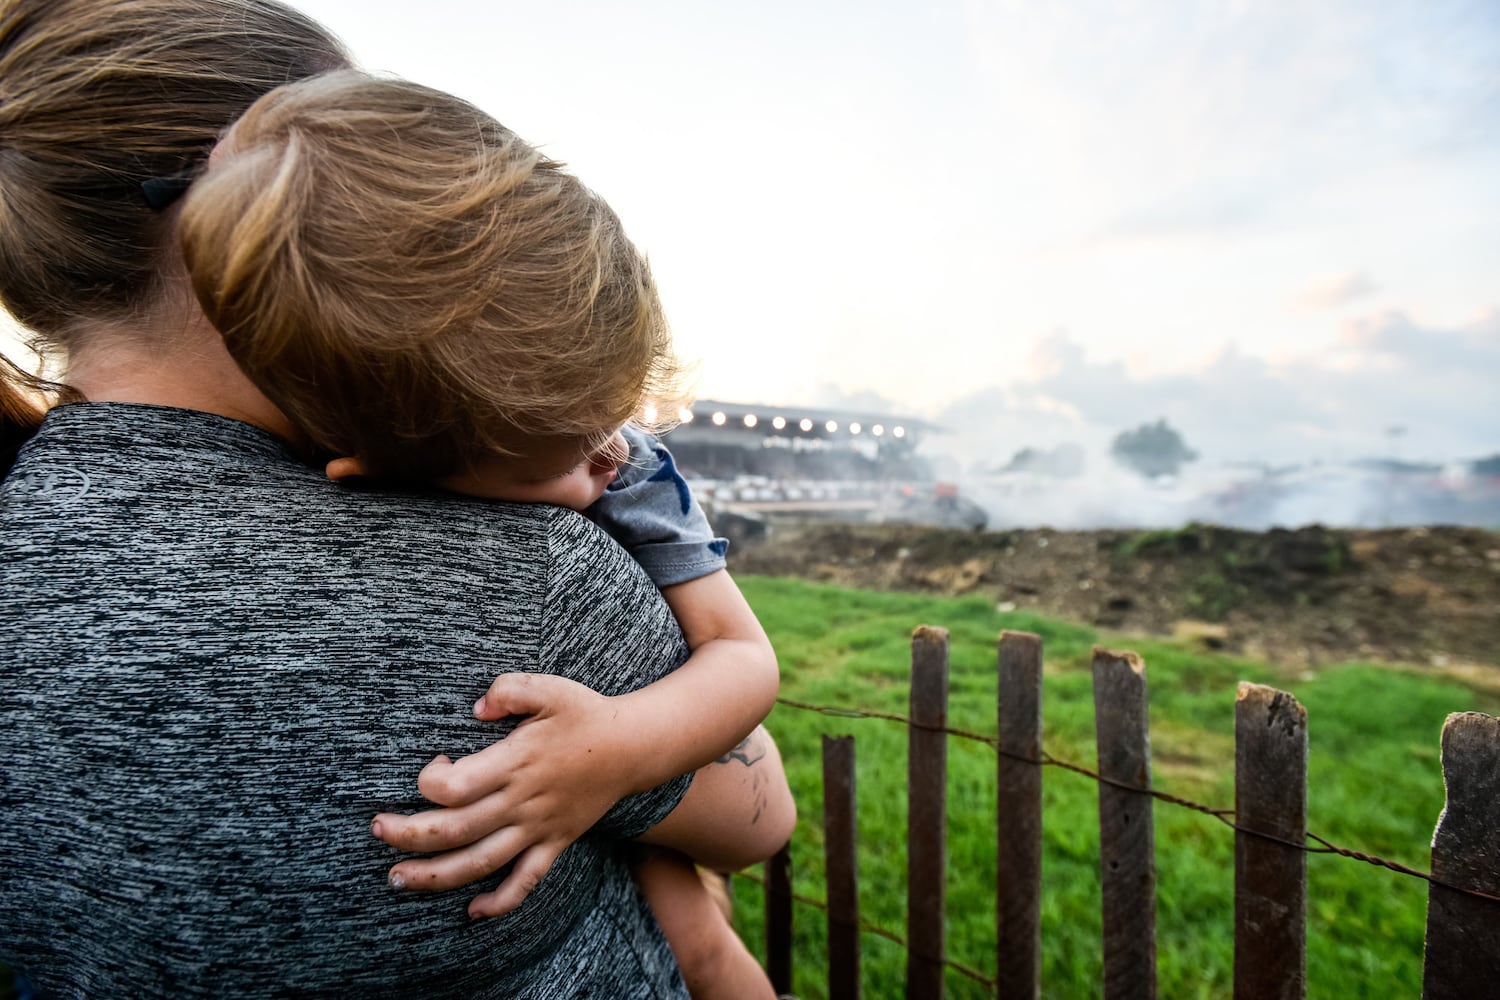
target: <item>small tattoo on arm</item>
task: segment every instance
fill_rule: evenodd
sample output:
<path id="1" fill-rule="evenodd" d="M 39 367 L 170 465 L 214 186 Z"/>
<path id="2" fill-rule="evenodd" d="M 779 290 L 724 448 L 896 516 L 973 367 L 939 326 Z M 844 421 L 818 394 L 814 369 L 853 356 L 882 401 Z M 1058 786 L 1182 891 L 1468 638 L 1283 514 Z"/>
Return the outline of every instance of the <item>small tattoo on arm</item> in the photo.
<path id="1" fill-rule="evenodd" d="M 764 745 L 755 738 L 757 734 L 753 733 L 744 739 L 731 750 L 717 759 L 715 763 L 726 764 L 733 760 L 738 761 L 747 767 L 752 767 L 763 759 L 766 753 Z"/>

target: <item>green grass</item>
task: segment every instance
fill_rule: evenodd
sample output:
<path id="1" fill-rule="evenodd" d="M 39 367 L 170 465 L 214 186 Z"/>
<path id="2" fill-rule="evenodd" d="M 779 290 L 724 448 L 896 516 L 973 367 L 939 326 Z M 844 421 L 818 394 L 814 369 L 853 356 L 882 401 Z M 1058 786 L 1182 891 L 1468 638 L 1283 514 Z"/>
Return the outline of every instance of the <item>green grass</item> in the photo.
<path id="1" fill-rule="evenodd" d="M 999 613 L 989 601 L 860 591 L 777 578 L 744 577 L 738 581 L 771 637 L 782 663 L 784 698 L 854 709 L 906 714 L 911 629 L 923 623 L 950 630 L 950 726 L 990 734 L 995 730 L 995 643 L 1002 628 L 1036 632 L 1044 639 L 1044 746 L 1053 756 L 1095 767 L 1090 655 L 1094 643 L 1137 651 L 1147 663 L 1154 787 L 1217 807 L 1233 807 L 1233 715 L 1237 681 L 1250 680 L 1293 691 L 1309 713 L 1309 828 L 1334 842 L 1426 870 L 1432 829 L 1443 804 L 1438 735 L 1448 712 L 1497 709 L 1460 684 L 1402 670 L 1350 663 L 1291 678 L 1266 665 L 1157 641 L 1129 640 L 1025 613 Z M 779 705 L 768 722 L 781 747 L 801 815 L 793 843 L 794 891 L 824 899 L 820 735 L 856 736 L 861 916 L 905 934 L 906 728 L 888 720 L 837 718 Z M 1426 883 L 1347 859 L 1309 856 L 1308 996 L 1419 996 Z M 1233 831 L 1209 817 L 1160 801 L 1156 805 L 1158 988 L 1163 998 L 1229 997 L 1232 985 Z M 1056 998 L 1099 997 L 1101 969 L 1097 786 L 1086 777 L 1049 767 L 1044 774 L 1043 996 Z M 994 751 L 982 744 L 955 738 L 949 742 L 948 957 L 989 977 L 994 974 Z M 799 903 L 795 915 L 795 989 L 804 1000 L 826 997 L 825 914 Z M 904 989 L 905 955 L 898 946 L 868 933 L 861 940 L 865 996 L 898 996 Z M 760 887 L 740 878 L 736 883 L 736 924 L 758 955 L 764 938 Z M 986 996 L 981 985 L 950 970 L 947 995 L 957 998 Z"/>

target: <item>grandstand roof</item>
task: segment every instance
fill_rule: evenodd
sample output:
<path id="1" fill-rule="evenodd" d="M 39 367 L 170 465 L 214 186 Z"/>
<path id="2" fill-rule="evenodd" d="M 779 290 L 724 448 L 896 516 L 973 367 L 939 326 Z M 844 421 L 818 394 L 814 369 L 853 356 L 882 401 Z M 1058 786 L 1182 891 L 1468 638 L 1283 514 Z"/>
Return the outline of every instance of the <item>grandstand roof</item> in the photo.
<path id="1" fill-rule="evenodd" d="M 868 439 L 910 439 L 925 433 L 944 430 L 939 426 L 914 417 L 862 409 L 793 406 L 700 399 L 680 415 L 681 423 L 672 433 L 692 437 L 719 431 L 739 435 L 778 436 L 835 441 L 851 441 L 862 437 Z"/>

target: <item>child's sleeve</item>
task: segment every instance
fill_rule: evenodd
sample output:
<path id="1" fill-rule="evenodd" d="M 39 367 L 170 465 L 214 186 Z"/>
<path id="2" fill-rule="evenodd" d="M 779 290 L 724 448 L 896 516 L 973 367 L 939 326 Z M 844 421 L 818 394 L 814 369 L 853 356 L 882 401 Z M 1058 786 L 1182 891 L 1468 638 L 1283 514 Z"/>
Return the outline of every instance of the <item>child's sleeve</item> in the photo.
<path id="1" fill-rule="evenodd" d="M 622 432 L 630 446 L 630 456 L 604 494 L 583 513 L 621 544 L 649 575 L 658 588 L 686 582 L 725 568 L 728 541 L 714 534 L 703 511 L 678 471 L 668 450 L 652 436 L 628 425 Z"/>

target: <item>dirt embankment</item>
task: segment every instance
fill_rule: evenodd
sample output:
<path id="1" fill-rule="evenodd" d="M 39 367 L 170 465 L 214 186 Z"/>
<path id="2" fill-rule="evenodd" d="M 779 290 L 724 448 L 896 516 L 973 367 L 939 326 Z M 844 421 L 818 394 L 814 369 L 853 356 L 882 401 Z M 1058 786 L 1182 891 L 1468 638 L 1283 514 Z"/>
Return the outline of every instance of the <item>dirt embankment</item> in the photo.
<path id="1" fill-rule="evenodd" d="M 732 549 L 733 572 L 785 575 L 885 590 L 986 595 L 1004 609 L 1021 608 L 1129 634 L 1187 634 L 1206 644 L 1293 667 L 1338 660 L 1367 659 L 1413 663 L 1459 673 L 1479 672 L 1500 684 L 1500 533 L 1480 529 L 1445 527 L 1345 531 L 1315 527 L 1259 533 L 1205 526 L 1155 532 L 1018 530 L 982 533 L 903 526 L 823 524 L 779 528 L 764 543 Z"/>

